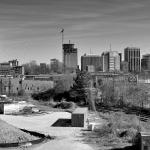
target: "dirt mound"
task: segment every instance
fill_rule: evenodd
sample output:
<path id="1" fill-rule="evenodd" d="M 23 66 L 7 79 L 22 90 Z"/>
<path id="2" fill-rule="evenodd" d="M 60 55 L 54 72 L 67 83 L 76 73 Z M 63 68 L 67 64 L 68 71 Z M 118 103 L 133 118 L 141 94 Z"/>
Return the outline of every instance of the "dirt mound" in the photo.
<path id="1" fill-rule="evenodd" d="M 18 143 L 25 142 L 38 139 L 38 137 L 35 137 L 29 134 L 24 132 L 17 128 L 9 124 L 4 121 L 0 120 L 0 143 Z"/>

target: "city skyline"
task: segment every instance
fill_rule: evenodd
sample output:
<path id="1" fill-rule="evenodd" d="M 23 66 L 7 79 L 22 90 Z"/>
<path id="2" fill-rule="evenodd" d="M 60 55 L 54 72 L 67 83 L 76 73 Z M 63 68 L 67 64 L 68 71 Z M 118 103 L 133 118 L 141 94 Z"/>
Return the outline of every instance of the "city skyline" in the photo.
<path id="1" fill-rule="evenodd" d="M 84 0 L 80 1 L 66 0 L 61 1 L 57 0 L 32 0 L 28 1 L 22 0 L 0 0 L 0 53 L 1 51 L 0 62 L 17 58 L 20 63 L 25 63 L 36 59 L 38 63 L 43 62 L 50 63 L 50 59 L 56 58 L 62 61 L 61 28 L 64 28 L 64 32 L 65 36 L 64 43 L 69 43 L 69 40 L 74 43 L 76 48 L 78 48 L 78 53 L 79 63 L 80 65 L 80 56 L 85 53 L 89 54 L 89 53 L 101 55 L 102 52 L 109 50 L 109 46 L 111 43 L 113 50 L 123 53 L 124 48 L 128 47 L 139 47 L 141 50 L 141 55 L 149 53 L 150 43 L 149 45 L 150 33 L 150 19 L 149 12 L 150 14 L 149 6 L 150 2 L 145 0 L 125 0 L 127 1 L 119 0 Z"/>

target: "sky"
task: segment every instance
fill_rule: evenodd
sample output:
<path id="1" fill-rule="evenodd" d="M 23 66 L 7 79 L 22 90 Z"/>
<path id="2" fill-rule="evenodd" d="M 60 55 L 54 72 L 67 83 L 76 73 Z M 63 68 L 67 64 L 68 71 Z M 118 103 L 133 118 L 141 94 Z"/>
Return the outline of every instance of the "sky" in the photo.
<path id="1" fill-rule="evenodd" d="M 61 35 L 60 31 L 64 27 L 64 43 L 69 43 L 69 40 L 74 43 L 76 48 L 78 48 L 78 56 L 79 64 L 81 55 L 85 54 L 96 54 L 101 55 L 102 52 L 110 49 L 110 43 L 111 45 L 111 49 L 123 53 L 124 48 L 129 46 L 138 47 L 141 49 L 141 54 L 150 53 L 150 0 L 0 0 L 0 62 L 7 61 L 13 59 L 19 59 L 20 64 L 35 60 L 39 63 L 49 63 L 51 58 L 56 58 L 62 61 Z"/>

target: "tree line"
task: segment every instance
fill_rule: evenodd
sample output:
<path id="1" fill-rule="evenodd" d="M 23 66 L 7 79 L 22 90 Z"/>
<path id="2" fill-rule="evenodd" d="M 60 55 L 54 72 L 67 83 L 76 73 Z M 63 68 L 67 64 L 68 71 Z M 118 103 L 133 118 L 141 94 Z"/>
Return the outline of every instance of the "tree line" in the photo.
<path id="1" fill-rule="evenodd" d="M 54 88 L 46 91 L 44 92 L 31 94 L 33 98 L 36 99 L 41 100 L 39 99 L 48 100 L 53 99 L 57 101 L 61 101 L 62 99 L 66 99 L 66 101 L 71 101 L 85 105 L 90 104 L 93 109 L 96 105 L 101 106 L 99 105 L 116 106 L 120 107 L 129 106 L 134 106 L 143 107 L 148 104 L 149 89 L 148 85 L 136 83 L 120 82 L 115 82 L 111 80 L 106 82 L 102 80 L 98 80 L 98 85 L 96 86 L 95 87 L 96 83 L 90 81 L 92 81 L 91 75 L 87 72 L 80 72 L 79 71 L 74 79 L 73 84 L 69 89 L 64 88 L 66 87 L 66 81 L 62 80 L 58 81 Z M 100 93 L 100 95 L 97 94 Z"/>
<path id="2" fill-rule="evenodd" d="M 60 63 L 56 66 L 55 67 L 51 67 L 51 64 L 45 64 L 44 67 L 39 65 L 35 60 L 33 60 L 28 63 L 23 64 L 22 66 L 23 66 L 25 71 L 25 75 L 36 75 L 43 74 L 58 73 L 62 73 L 62 65 L 63 67 L 62 63 L 58 62 Z"/>

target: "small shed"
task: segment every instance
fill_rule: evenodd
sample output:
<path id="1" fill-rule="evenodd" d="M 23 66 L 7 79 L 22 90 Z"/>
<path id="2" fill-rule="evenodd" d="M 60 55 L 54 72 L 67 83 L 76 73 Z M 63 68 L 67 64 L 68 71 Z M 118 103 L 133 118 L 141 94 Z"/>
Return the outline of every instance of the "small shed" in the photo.
<path id="1" fill-rule="evenodd" d="M 85 108 L 79 108 L 75 109 L 75 110 L 72 114 L 72 120 L 71 118 L 72 127 L 85 127 L 88 115 L 88 108 L 87 107 Z"/>

